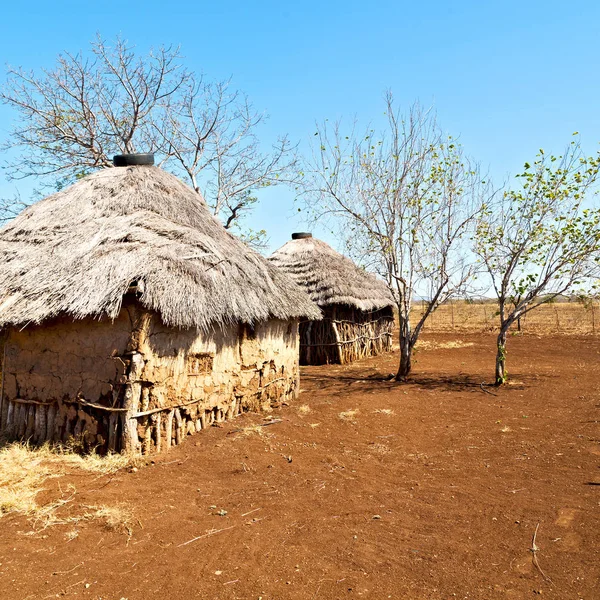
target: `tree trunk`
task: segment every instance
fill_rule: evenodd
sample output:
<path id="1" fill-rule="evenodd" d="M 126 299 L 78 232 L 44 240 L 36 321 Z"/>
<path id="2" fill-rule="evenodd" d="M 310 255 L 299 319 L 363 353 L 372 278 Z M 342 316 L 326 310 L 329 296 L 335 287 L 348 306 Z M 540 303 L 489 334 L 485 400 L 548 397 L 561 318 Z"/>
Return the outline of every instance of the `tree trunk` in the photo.
<path id="1" fill-rule="evenodd" d="M 507 334 L 506 330 L 502 327 L 497 339 L 497 350 L 495 376 L 495 385 L 499 386 L 505 383 L 507 378 L 507 372 L 505 367 L 506 359 L 506 340 Z"/>
<path id="2" fill-rule="evenodd" d="M 399 318 L 400 324 L 399 340 L 400 344 L 400 362 L 398 371 L 396 377 L 397 382 L 406 380 L 412 369 L 412 364 L 411 360 L 412 356 L 411 331 L 410 323 L 408 318 L 404 319 L 401 315 Z"/>

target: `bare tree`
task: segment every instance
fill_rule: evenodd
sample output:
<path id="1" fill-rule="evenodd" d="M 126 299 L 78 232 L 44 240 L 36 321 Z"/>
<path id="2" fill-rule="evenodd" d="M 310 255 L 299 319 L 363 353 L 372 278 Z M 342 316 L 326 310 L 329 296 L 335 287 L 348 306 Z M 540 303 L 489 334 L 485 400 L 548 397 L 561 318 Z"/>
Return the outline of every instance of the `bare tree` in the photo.
<path id="1" fill-rule="evenodd" d="M 342 225 L 339 229 L 350 253 L 364 264 L 376 269 L 386 280 L 395 299 L 399 315 L 400 335 L 400 363 L 396 378 L 403 381 L 411 371 L 412 352 L 427 319 L 438 306 L 453 297 L 465 293 L 475 274 L 475 262 L 463 243 L 471 231 L 487 190 L 478 173 L 478 168 L 467 160 L 461 147 L 451 138 L 445 137 L 437 125 L 434 113 L 414 104 L 405 118 L 395 109 L 392 94 L 385 96 L 387 127 L 380 136 L 369 128 L 363 135 L 354 131 L 344 134 L 339 123 L 330 128 L 326 123 L 317 128 L 312 158 L 307 161 L 303 186 L 304 198 L 313 218 L 334 217 Z M 413 302 L 418 295 L 425 300 L 424 310 L 413 329 L 410 319 Z"/>
<path id="2" fill-rule="evenodd" d="M 112 167 L 112 155 L 120 153 L 155 152 L 161 156 L 161 165 L 188 179 L 227 228 L 239 228 L 241 219 L 256 202 L 254 194 L 258 188 L 292 180 L 295 176 L 295 149 L 285 136 L 278 139 L 269 152 L 262 152 L 256 131 L 265 120 L 265 115 L 254 110 L 246 96 L 230 88 L 229 82 L 208 82 L 183 67 L 179 50 L 169 45 L 142 57 L 121 38 L 112 46 L 98 37 L 88 54 L 64 54 L 59 56 L 55 68 L 38 73 L 9 68 L 7 81 L 0 93 L 0 99 L 17 111 L 18 119 L 3 150 L 11 150 L 6 168 L 10 179 L 35 177 L 48 186 L 59 188 L 98 168 Z"/>
<path id="3" fill-rule="evenodd" d="M 526 162 L 524 172 L 518 175 L 516 187 L 505 190 L 501 197 L 480 214 L 475 239 L 475 250 L 481 259 L 490 278 L 499 304 L 499 327 L 495 374 L 495 385 L 501 385 L 507 380 L 506 361 L 506 344 L 508 332 L 513 323 L 542 304 L 553 301 L 556 297 L 583 286 L 597 276 L 600 262 L 600 209 L 594 208 L 585 194 L 597 180 L 600 167 L 600 152 L 594 157 L 584 157 L 578 141 L 572 141 L 563 156 L 548 156 L 541 150 L 532 166 Z"/>
<path id="4" fill-rule="evenodd" d="M 0 224 L 4 223 L 11 220 L 19 214 L 27 205 L 21 198 L 20 194 L 16 193 L 13 197 L 6 197 L 0 198 Z"/>

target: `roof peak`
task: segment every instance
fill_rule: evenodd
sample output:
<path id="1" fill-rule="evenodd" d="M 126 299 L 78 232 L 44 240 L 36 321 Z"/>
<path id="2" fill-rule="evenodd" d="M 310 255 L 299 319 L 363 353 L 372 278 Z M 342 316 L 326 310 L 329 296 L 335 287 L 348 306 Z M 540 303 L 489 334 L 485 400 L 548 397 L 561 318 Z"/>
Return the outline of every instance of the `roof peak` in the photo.
<path id="1" fill-rule="evenodd" d="M 313 238 L 312 233 L 308 232 L 294 232 L 296 233 L 292 233 L 291 238 L 293 240 L 302 239 Z"/>

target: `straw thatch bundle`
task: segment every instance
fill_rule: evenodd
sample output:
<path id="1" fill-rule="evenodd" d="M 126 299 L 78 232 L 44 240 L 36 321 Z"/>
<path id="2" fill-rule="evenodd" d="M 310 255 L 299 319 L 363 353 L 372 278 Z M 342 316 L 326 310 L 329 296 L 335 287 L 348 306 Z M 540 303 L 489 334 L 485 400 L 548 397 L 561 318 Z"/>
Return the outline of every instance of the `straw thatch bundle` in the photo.
<path id="1" fill-rule="evenodd" d="M 293 238 L 272 254 L 268 259 L 274 264 L 289 275 L 308 292 L 313 301 L 321 307 L 337 304 L 351 306 L 364 311 L 371 311 L 394 305 L 394 301 L 386 284 L 375 276 L 358 267 L 354 262 L 337 252 L 326 243 L 307 234 L 294 234 Z"/>
<path id="2" fill-rule="evenodd" d="M 349 259 L 332 249 L 329 245 L 307 233 L 292 234 L 292 239 L 270 256 L 270 261 L 293 278 L 323 310 L 324 316 L 322 322 L 317 323 L 310 319 L 300 322 L 300 364 L 346 363 L 368 356 L 372 356 L 391 349 L 393 322 L 393 298 L 386 284 L 376 277 L 360 268 Z"/>
<path id="3" fill-rule="evenodd" d="M 305 294 L 271 264 L 232 235 L 211 215 L 198 194 L 170 174 L 156 167 L 107 168 L 88 176 L 72 186 L 33 205 L 0 230 L 0 327 L 39 323 L 62 313 L 77 318 L 107 316 L 114 319 L 120 312 L 123 296 L 135 284 L 143 306 L 159 313 L 167 326 L 194 327 L 205 330 L 238 322 L 253 323 L 271 318 L 289 319 L 304 316 L 318 320 L 320 313 Z"/>

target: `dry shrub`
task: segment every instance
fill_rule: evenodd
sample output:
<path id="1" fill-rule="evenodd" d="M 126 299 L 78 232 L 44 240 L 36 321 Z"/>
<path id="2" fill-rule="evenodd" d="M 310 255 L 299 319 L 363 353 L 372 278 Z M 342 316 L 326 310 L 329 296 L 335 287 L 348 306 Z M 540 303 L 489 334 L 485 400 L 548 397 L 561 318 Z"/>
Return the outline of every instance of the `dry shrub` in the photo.
<path id="1" fill-rule="evenodd" d="M 130 538 L 133 532 L 133 528 L 135 521 L 134 513 L 131 507 L 125 505 L 115 506 L 93 506 L 85 507 L 89 510 L 83 515 L 82 519 L 88 521 L 100 521 L 107 530 L 119 533 L 126 533 Z"/>
<path id="2" fill-rule="evenodd" d="M 359 413 L 359 409 L 351 409 L 346 411 L 340 412 L 338 416 L 341 420 L 345 421 L 349 421 L 353 422 L 354 421 L 357 414 Z"/>
<path id="3" fill-rule="evenodd" d="M 310 406 L 305 404 L 298 407 L 297 410 L 300 415 L 305 415 L 311 412 L 311 410 Z"/>

